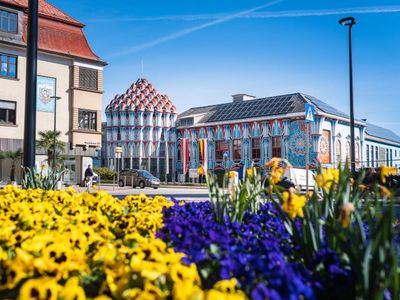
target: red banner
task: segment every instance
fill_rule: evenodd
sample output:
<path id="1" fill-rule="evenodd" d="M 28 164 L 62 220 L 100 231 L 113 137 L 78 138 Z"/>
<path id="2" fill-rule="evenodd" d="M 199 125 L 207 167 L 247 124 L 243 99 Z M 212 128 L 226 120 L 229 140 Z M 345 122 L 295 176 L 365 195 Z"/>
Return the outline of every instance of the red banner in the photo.
<path id="1" fill-rule="evenodd" d="M 182 141 L 182 160 L 183 170 L 183 174 L 186 174 L 188 171 L 189 152 L 189 141 L 187 138 L 183 138 Z"/>

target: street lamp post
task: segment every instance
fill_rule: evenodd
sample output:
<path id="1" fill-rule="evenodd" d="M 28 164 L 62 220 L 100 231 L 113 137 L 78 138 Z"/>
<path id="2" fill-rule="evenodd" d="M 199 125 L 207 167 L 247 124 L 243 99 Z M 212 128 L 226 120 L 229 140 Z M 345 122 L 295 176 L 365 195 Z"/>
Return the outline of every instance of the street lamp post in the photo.
<path id="1" fill-rule="evenodd" d="M 58 96 L 53 96 L 50 98 L 54 100 L 54 121 L 53 138 L 53 169 L 55 169 L 56 165 L 56 120 L 57 104 L 57 100 L 59 100 L 62 98 Z"/>
<path id="2" fill-rule="evenodd" d="M 28 15 L 27 38 L 27 58 L 26 83 L 24 129 L 23 165 L 26 167 L 31 168 L 35 166 L 35 155 L 36 149 L 35 145 L 36 141 L 36 106 L 37 84 L 37 60 L 38 38 L 38 0 L 29 0 Z"/>
<path id="3" fill-rule="evenodd" d="M 352 54 L 352 28 L 356 23 L 355 18 L 351 17 L 347 17 L 339 20 L 339 24 L 343 26 L 347 26 L 349 29 L 348 33 L 349 43 L 349 72 L 350 106 L 350 130 L 351 146 L 350 153 L 351 167 L 351 171 L 354 176 L 355 172 L 355 139 L 354 126 L 355 128 L 354 121 L 354 115 L 353 92 L 353 87 Z"/>

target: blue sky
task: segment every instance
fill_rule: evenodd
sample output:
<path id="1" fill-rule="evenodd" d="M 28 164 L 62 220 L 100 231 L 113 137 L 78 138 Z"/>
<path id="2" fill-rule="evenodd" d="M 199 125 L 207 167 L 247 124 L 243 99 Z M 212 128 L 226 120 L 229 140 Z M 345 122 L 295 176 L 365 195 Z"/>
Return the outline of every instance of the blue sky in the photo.
<path id="1" fill-rule="evenodd" d="M 231 101 L 231 94 L 246 93 L 261 97 L 298 92 L 312 95 L 348 113 L 348 68 L 347 29 L 338 24 L 338 19 L 350 15 L 356 17 L 358 23 L 353 30 L 353 51 L 355 114 L 357 118 L 367 118 L 369 122 L 389 128 L 400 134 L 400 53 L 400 1 L 331 1 L 300 1 L 296 0 L 270 1 L 214 0 L 195 1 L 191 0 L 147 1 L 119 0 L 82 0 L 76 1 L 50 0 L 50 2 L 87 25 L 85 31 L 93 50 L 109 64 L 105 69 L 105 92 L 103 102 L 104 108 L 116 93 L 122 93 L 141 76 L 146 77 L 162 94 L 168 94 L 181 113 L 190 107 Z"/>

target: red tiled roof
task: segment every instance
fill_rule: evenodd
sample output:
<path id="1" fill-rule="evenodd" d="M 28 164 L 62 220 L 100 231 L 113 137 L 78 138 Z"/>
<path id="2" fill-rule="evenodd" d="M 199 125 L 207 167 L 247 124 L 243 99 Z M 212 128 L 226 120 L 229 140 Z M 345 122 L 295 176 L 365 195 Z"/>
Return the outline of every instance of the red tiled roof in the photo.
<path id="1" fill-rule="evenodd" d="M 83 27 L 84 25 L 78 21 L 63 12 L 45 0 L 39 0 L 39 14 L 40 16 L 59 20 L 60 21 L 70 23 L 79 26 Z M 26 9 L 28 8 L 28 0 L 0 0 L 0 2 L 19 7 Z"/>
<path id="2" fill-rule="evenodd" d="M 69 56 L 85 58 L 91 60 L 102 61 L 91 49 L 88 43 L 81 27 L 79 27 L 63 23 L 48 19 L 39 18 L 39 37 L 38 41 L 40 50 L 42 50 L 60 54 L 65 54 Z M 27 17 L 25 15 L 24 20 L 23 40 L 26 44 L 27 38 L 26 29 Z"/>
<path id="3" fill-rule="evenodd" d="M 101 60 L 91 49 L 89 44 L 83 32 L 84 25 L 66 14 L 45 0 L 39 0 L 39 49 L 59 54 L 99 61 Z M 0 3 L 3 3 L 15 6 L 24 9 L 23 28 L 23 40 L 26 44 L 27 39 L 26 37 L 28 0 L 0 0 Z"/>

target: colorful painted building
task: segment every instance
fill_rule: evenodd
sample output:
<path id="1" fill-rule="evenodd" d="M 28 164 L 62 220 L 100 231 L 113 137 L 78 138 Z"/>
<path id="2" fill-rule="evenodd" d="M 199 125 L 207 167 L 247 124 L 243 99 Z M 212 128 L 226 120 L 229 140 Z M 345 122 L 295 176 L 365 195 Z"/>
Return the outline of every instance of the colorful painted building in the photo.
<path id="1" fill-rule="evenodd" d="M 113 169 L 145 169 L 158 176 L 164 177 L 165 174 L 175 174 L 176 158 L 176 132 L 175 123 L 177 116 L 176 107 L 167 95 L 161 95 L 153 85 L 145 79 L 139 79 L 134 83 L 121 95 L 116 95 L 106 108 L 106 115 L 107 123 L 105 127 L 106 141 L 106 165 Z M 116 147 L 122 147 L 122 153 L 120 158 L 116 152 Z"/>
<path id="2" fill-rule="evenodd" d="M 324 166 L 332 167 L 350 160 L 350 124 L 348 115 L 314 97 L 300 93 L 261 98 L 245 94 L 233 95 L 233 101 L 226 103 L 192 108 L 177 116 L 176 108 L 168 97 L 160 95 L 154 87 L 145 79 L 140 79 L 122 95 L 115 96 L 106 109 L 107 120 L 105 142 L 107 165 L 116 170 L 117 159 L 122 169 L 145 169 L 159 176 L 168 173 L 170 180 L 189 181 L 200 169 L 221 172 L 254 166 L 262 168 L 273 156 L 287 159 L 295 167 L 304 168 L 306 164 L 306 132 L 309 131 L 309 163 L 320 161 Z M 400 138 L 391 131 L 368 123 L 364 120 L 355 120 L 355 152 L 356 167 L 376 167 L 382 164 L 394 166 L 400 165 Z M 307 103 L 315 106 L 314 123 L 305 124 L 305 107 Z M 123 147 L 121 159 L 116 158 L 116 147 Z"/>
<path id="3" fill-rule="evenodd" d="M 316 107 L 315 121 L 309 124 L 309 161 L 313 162 L 317 158 L 324 166 L 335 166 L 339 163 L 343 163 L 350 158 L 350 127 L 348 115 L 314 97 L 299 93 L 262 98 L 243 94 L 233 95 L 233 102 L 192 108 L 179 115 L 177 122 L 178 134 L 178 166 L 183 165 L 178 171 L 185 174 L 188 169 L 195 169 L 202 165 L 209 170 L 239 169 L 243 165 L 245 169 L 252 165 L 261 167 L 273 157 L 280 157 L 285 158 L 295 167 L 305 168 L 306 156 L 306 139 L 305 104 L 310 103 Z M 369 124 L 364 120 L 355 120 L 355 153 L 356 167 L 366 166 L 377 166 L 381 164 L 396 165 L 400 156 L 400 138 L 389 130 Z M 374 162 L 371 163 L 371 147 L 379 150 L 379 154 L 374 153 Z"/>

